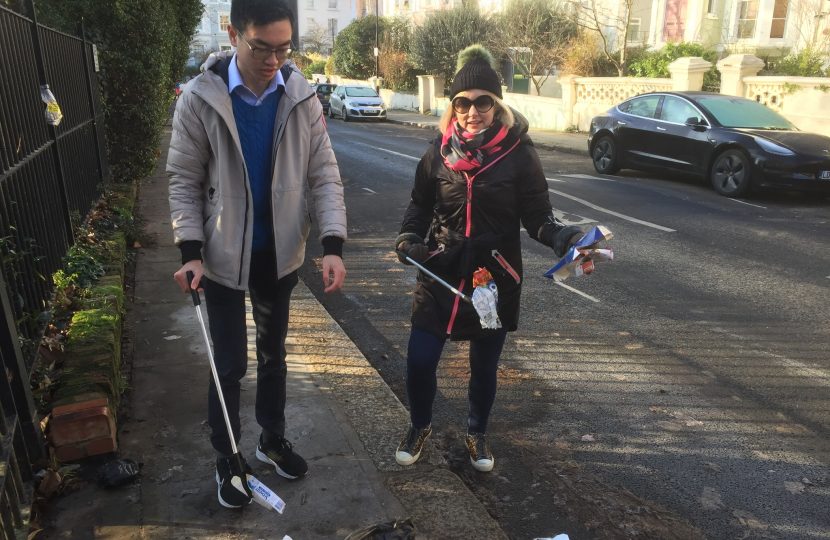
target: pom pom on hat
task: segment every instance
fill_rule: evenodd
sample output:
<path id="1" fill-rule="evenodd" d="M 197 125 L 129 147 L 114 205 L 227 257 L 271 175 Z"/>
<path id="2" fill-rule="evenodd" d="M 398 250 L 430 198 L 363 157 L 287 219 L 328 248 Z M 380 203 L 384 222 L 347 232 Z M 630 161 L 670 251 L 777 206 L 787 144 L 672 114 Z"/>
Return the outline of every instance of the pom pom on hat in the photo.
<path id="1" fill-rule="evenodd" d="M 476 59 L 480 59 L 486 61 L 495 71 L 497 67 L 494 57 L 486 48 L 479 44 L 474 44 L 464 49 L 459 53 L 456 70 L 458 72 L 469 62 Z"/>

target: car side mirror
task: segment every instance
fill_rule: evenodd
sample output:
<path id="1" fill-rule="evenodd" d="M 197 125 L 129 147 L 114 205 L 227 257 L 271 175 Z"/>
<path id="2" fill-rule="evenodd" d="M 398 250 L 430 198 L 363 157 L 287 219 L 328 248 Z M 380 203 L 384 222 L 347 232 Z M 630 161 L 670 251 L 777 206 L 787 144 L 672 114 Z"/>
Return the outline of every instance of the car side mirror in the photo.
<path id="1" fill-rule="evenodd" d="M 690 117 L 686 119 L 685 124 L 687 126 L 693 127 L 697 127 L 703 125 L 701 119 L 697 117 Z"/>

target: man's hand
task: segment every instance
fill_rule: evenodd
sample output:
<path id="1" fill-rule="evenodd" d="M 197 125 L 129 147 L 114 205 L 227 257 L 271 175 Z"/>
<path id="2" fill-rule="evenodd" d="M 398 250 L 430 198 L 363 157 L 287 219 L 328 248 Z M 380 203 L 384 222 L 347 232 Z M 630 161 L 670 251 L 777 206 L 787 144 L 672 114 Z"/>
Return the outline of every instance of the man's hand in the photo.
<path id="1" fill-rule="evenodd" d="M 323 280 L 325 287 L 324 292 L 327 293 L 333 292 L 341 289 L 345 279 L 346 271 L 341 258 L 337 255 L 327 255 L 323 257 L 322 269 L 323 271 Z"/>
<path id="2" fill-rule="evenodd" d="M 183 292 L 187 293 L 191 292 L 191 289 L 199 286 L 203 274 L 202 263 L 200 260 L 196 259 L 197 260 L 192 260 L 184 264 L 181 269 L 174 274 L 174 279 Z M 194 278 L 192 282 L 189 284 L 186 276 L 187 271 L 193 272 Z M 203 292 L 204 288 L 198 288 L 198 292 Z"/>

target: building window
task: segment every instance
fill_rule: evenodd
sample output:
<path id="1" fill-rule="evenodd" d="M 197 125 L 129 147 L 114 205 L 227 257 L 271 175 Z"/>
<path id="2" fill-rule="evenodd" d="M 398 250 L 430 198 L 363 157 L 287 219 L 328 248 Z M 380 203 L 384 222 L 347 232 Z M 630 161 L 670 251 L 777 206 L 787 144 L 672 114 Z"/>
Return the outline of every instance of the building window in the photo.
<path id="1" fill-rule="evenodd" d="M 717 2 L 718 4 L 717 0 L 708 0 L 707 9 L 707 13 L 712 15 L 716 15 L 718 7 Z"/>
<path id="2" fill-rule="evenodd" d="M 230 51 L 232 50 L 232 46 L 230 45 L 221 45 L 220 48 L 221 51 Z"/>
<path id="3" fill-rule="evenodd" d="M 629 23 L 627 41 L 629 43 L 636 43 L 641 41 L 641 18 L 631 18 Z"/>
<path id="4" fill-rule="evenodd" d="M 328 5 L 329 9 L 337 9 L 337 0 L 329 0 L 329 4 Z"/>
<path id="5" fill-rule="evenodd" d="M 740 5 L 740 10 L 738 30 L 738 39 L 750 39 L 755 37 L 756 22 L 758 13 L 759 0 L 743 0 Z"/>
<path id="6" fill-rule="evenodd" d="M 332 40 L 332 43 L 337 34 L 337 29 L 338 19 L 328 19 L 328 30 Z"/>
<path id="7" fill-rule="evenodd" d="M 770 34 L 770 38 L 784 38 L 789 4 L 789 0 L 775 0 L 771 30 Z"/>
<path id="8" fill-rule="evenodd" d="M 225 32 L 227 32 L 228 28 L 230 24 L 229 14 L 219 14 L 219 25 L 220 31 Z"/>
<path id="9" fill-rule="evenodd" d="M 307 9 L 314 9 L 314 0 L 307 0 Z"/>
<path id="10" fill-rule="evenodd" d="M 205 48 L 204 44 L 200 43 L 196 43 L 198 44 L 193 44 L 192 49 L 192 53 L 194 58 L 198 58 L 200 59 L 204 56 L 205 52 Z"/>

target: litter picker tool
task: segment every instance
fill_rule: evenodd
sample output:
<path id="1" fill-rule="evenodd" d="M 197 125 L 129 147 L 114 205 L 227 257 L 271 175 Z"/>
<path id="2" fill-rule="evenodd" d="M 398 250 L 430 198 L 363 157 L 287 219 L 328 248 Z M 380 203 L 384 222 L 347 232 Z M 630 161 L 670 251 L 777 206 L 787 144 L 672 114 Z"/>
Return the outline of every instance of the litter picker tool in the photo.
<path id="1" fill-rule="evenodd" d="M 219 379 L 209 338 L 204 320 L 200 308 L 201 302 L 198 290 L 191 288 L 191 294 L 198 319 L 207 349 L 210 366 L 223 414 L 233 453 L 231 460 L 234 475 L 231 480 L 233 487 L 250 497 L 255 501 L 265 507 L 273 509 L 282 514 L 286 504 L 278 496 L 253 476 L 245 473 L 246 465 L 237 447 Z M 194 275 L 191 271 L 186 273 L 189 286 L 193 281 Z M 245 475 L 244 480 L 241 475 Z"/>
<path id="2" fill-rule="evenodd" d="M 466 302 L 472 305 L 473 303 L 471 298 L 452 286 L 432 272 L 428 270 L 422 265 L 418 263 L 411 258 L 404 252 L 400 250 L 396 250 L 396 253 L 406 258 L 406 260 L 426 274 L 433 278 L 440 284 L 448 289 Z"/>

